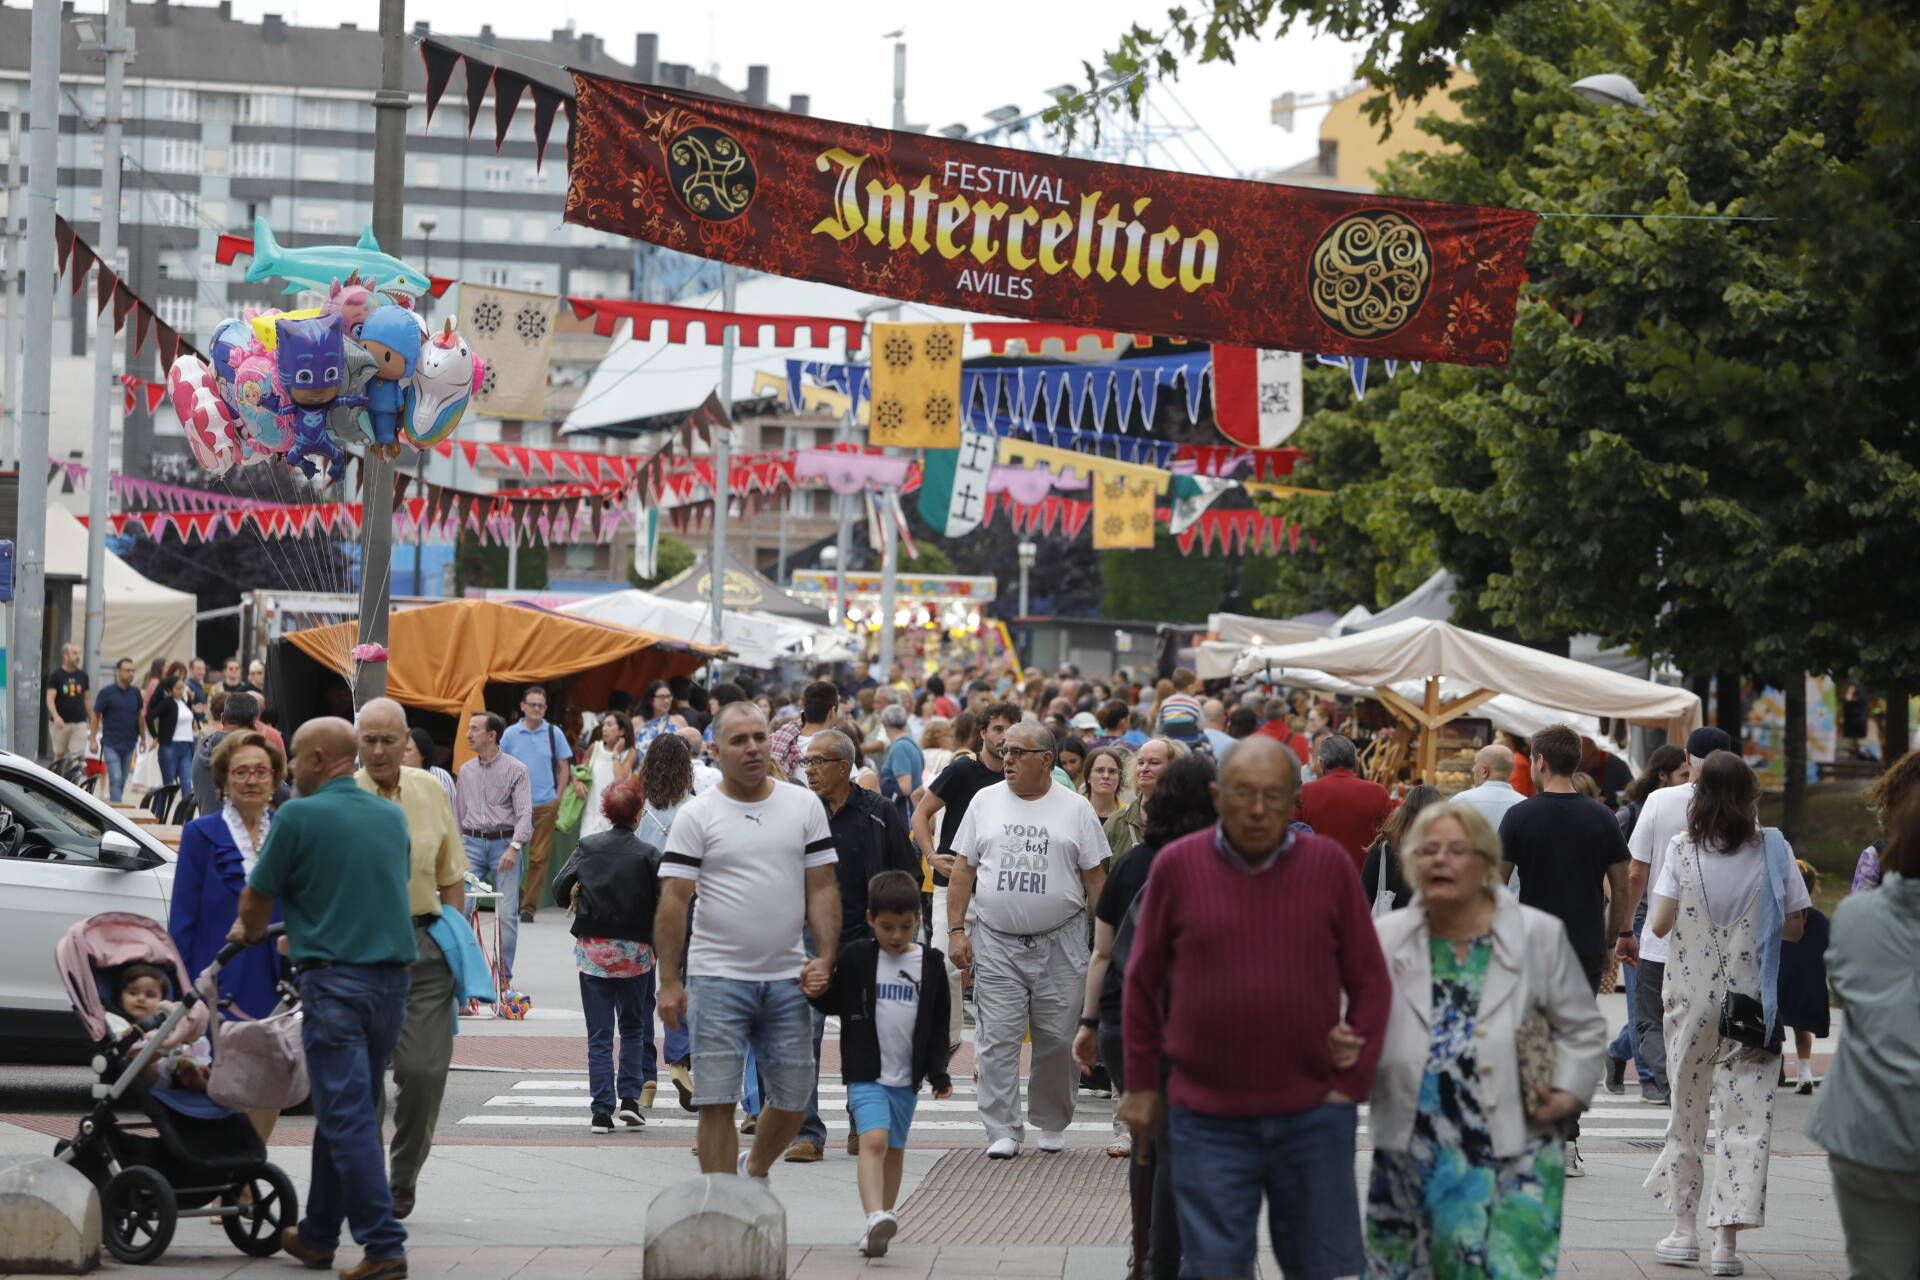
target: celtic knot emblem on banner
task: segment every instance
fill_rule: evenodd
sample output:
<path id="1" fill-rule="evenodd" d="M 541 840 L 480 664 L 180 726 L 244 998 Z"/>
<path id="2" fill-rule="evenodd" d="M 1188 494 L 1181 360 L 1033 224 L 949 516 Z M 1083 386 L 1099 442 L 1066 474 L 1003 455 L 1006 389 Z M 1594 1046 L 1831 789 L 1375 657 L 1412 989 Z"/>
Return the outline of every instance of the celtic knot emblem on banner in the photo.
<path id="1" fill-rule="evenodd" d="M 682 203 L 697 216 L 710 221 L 726 222 L 743 213 L 753 199 L 758 178 L 747 153 L 736 138 L 713 126 L 692 126 L 677 136 L 666 151 L 671 182 Z"/>
<path id="2" fill-rule="evenodd" d="M 1433 276 L 1432 253 L 1421 227 L 1399 213 L 1379 209 L 1353 213 L 1333 225 L 1321 238 L 1312 255 L 1309 278 L 1311 300 L 1320 317 L 1341 334 L 1358 339 L 1381 338 L 1405 326 L 1418 312 L 1427 295 Z"/>

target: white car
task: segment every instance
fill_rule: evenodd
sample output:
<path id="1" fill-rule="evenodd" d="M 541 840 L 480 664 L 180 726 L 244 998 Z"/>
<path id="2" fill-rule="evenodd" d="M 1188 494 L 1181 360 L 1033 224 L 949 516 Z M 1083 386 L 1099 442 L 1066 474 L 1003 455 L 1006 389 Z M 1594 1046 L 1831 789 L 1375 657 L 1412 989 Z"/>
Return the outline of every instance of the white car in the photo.
<path id="1" fill-rule="evenodd" d="M 70 926 L 92 915 L 112 911 L 134 912 L 166 923 L 174 871 L 175 852 L 104 803 L 26 758 L 0 750 L 0 1062 L 85 1063 L 91 1053 L 55 965 L 55 945 Z"/>

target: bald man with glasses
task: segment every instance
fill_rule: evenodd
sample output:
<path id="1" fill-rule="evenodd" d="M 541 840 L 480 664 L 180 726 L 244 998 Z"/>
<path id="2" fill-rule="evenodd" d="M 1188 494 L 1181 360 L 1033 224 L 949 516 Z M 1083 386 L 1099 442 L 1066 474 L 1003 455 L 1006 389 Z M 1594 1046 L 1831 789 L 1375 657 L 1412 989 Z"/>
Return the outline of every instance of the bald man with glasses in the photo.
<path id="1" fill-rule="evenodd" d="M 1076 1105 L 1077 1069 L 1071 1058 L 1088 960 L 1088 910 L 1105 884 L 1109 843 L 1089 801 L 1054 781 L 1055 739 L 1042 725 L 1026 721 L 1009 727 L 1000 751 L 1006 779 L 975 794 L 951 843 L 956 859 L 947 897 L 950 953 L 956 965 L 973 967 L 976 1014 L 976 1072 L 980 1113 L 988 1134 L 990 1160 L 1017 1157 L 1026 1133 L 1020 1114 L 1020 1060 L 1023 1037 L 1031 1029 L 1032 1063 L 1028 1083 L 1028 1113 L 1038 1131 L 1037 1147 L 1042 1153 L 1060 1152 Z M 970 902 L 976 918 L 966 924 Z"/>

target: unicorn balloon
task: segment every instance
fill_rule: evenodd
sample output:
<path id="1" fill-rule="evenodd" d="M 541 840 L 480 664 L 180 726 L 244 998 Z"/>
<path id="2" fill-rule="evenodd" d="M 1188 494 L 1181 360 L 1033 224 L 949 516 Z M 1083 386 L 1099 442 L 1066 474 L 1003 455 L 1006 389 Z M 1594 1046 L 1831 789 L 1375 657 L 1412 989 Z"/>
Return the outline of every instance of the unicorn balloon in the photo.
<path id="1" fill-rule="evenodd" d="M 453 434 L 471 397 L 477 390 L 485 371 L 482 362 L 455 331 L 449 319 L 441 333 L 430 336 L 420 350 L 413 379 L 414 400 L 403 433 L 418 448 L 428 448 Z"/>

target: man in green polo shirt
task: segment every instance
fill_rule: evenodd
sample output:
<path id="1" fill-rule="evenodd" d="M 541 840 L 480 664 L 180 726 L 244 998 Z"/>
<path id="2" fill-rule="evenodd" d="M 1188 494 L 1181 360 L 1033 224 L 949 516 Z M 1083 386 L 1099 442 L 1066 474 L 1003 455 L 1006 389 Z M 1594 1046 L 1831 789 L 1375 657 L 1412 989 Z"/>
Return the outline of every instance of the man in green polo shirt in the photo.
<path id="1" fill-rule="evenodd" d="M 374 1097 L 402 1029 L 411 965 L 417 957 L 408 899 L 411 858 L 408 825 L 400 806 L 359 788 L 354 781 L 356 734 L 348 722 L 332 717 L 308 721 L 296 734 L 287 756 L 298 797 L 280 808 L 241 899 L 229 940 L 253 943 L 263 939 L 276 899 L 282 906 L 303 1007 L 302 1034 L 316 1118 L 310 1189 L 304 1219 L 281 1235 L 285 1252 L 313 1269 L 330 1268 L 344 1218 L 364 1252 L 362 1263 L 339 1272 L 344 1280 L 402 1280 L 407 1274 L 405 1228 L 395 1219 Z"/>

